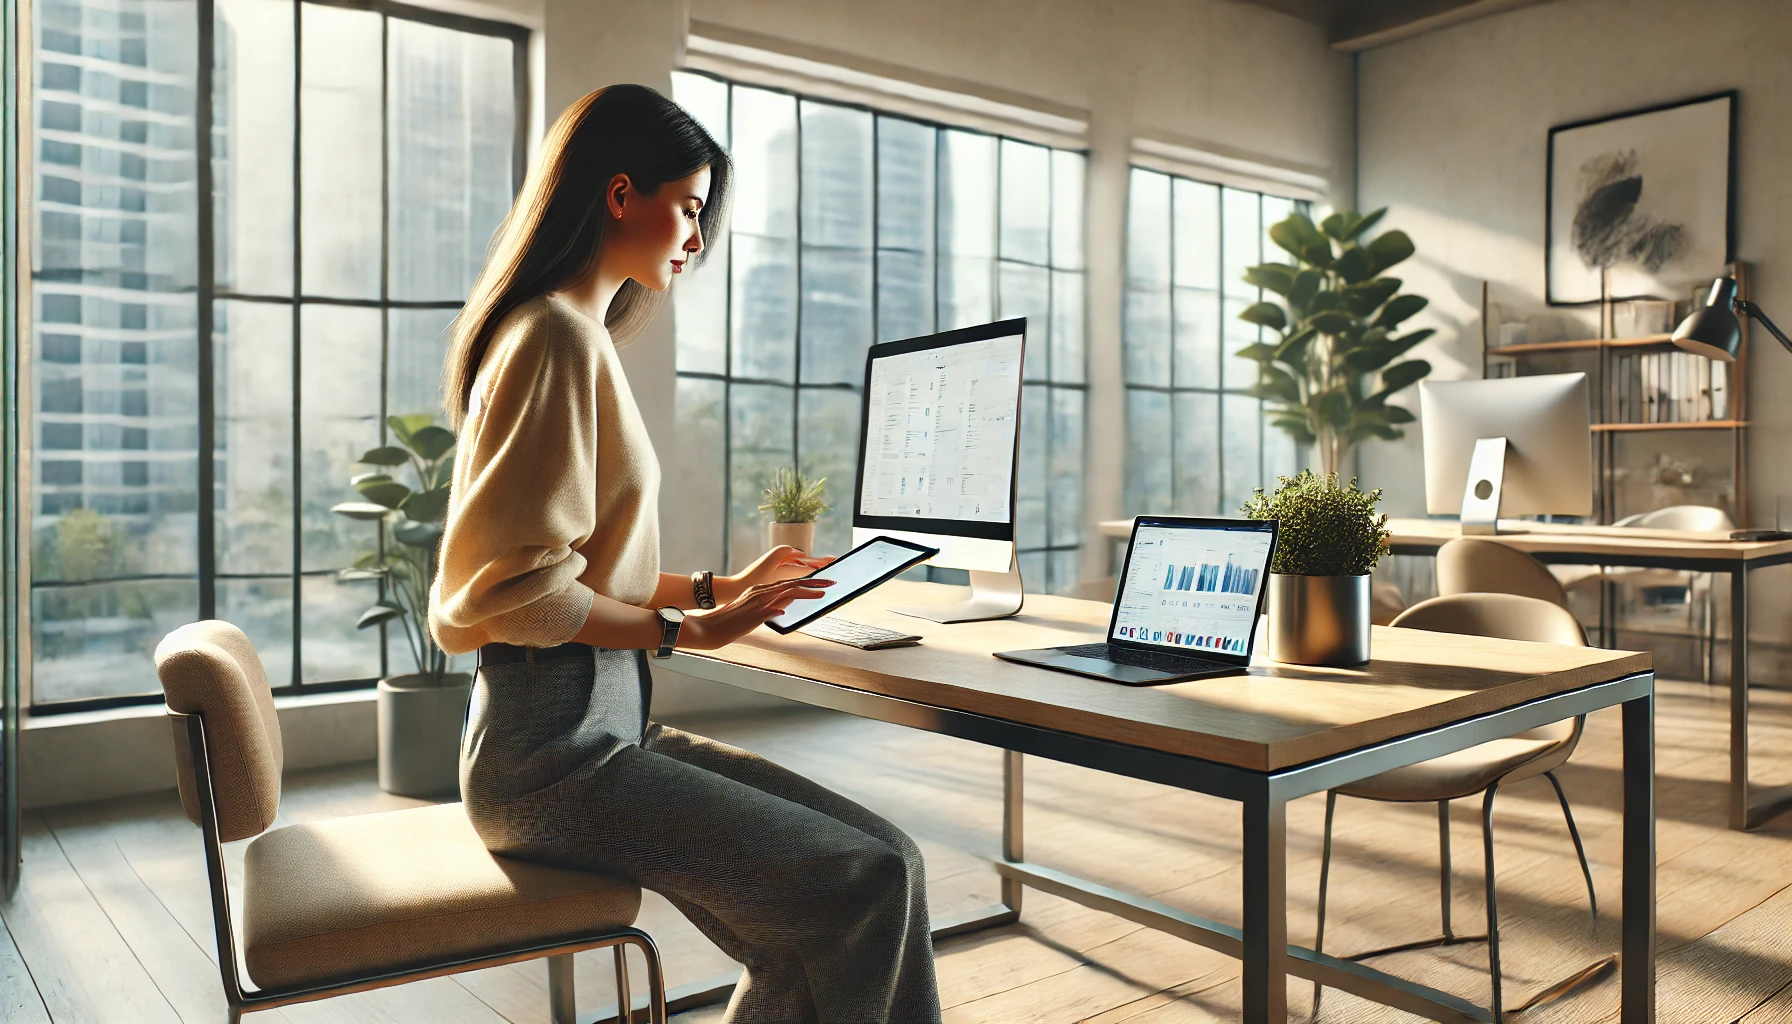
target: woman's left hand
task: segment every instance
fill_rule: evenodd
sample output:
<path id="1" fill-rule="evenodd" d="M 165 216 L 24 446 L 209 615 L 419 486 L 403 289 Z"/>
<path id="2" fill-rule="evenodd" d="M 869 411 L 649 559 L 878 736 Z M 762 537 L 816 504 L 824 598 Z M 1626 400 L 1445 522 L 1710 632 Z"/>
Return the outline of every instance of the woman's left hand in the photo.
<path id="1" fill-rule="evenodd" d="M 751 587 L 803 576 L 830 563 L 832 558 L 808 556 L 788 545 L 778 545 L 768 551 L 744 570 L 731 576 L 716 576 L 713 581 L 716 601 L 723 605 L 731 603 Z"/>

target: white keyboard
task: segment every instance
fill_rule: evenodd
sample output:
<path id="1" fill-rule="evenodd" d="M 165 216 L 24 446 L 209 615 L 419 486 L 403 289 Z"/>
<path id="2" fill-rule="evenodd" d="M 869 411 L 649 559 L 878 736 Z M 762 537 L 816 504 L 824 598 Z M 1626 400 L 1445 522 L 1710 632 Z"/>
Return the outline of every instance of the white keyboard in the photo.
<path id="1" fill-rule="evenodd" d="M 797 631 L 819 638 L 865 650 L 876 650 L 897 647 L 918 645 L 923 640 L 920 636 L 863 624 L 832 616 L 825 616 L 802 627 Z"/>

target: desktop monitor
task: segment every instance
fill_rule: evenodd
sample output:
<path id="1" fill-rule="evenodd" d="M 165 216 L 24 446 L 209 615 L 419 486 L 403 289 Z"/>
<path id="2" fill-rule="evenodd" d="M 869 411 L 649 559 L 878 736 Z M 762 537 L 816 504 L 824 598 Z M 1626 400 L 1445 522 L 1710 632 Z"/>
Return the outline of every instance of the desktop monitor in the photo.
<path id="1" fill-rule="evenodd" d="M 868 352 L 863 395 L 859 469 L 853 508 L 854 546 L 881 534 L 940 548 L 928 564 L 971 571 L 971 599 L 957 604 L 895 610 L 943 622 L 970 621 L 1010 615 L 1019 610 L 1023 595 L 1014 545 L 1016 480 L 1026 320 L 1019 318 L 922 337 L 874 345 Z"/>
<path id="2" fill-rule="evenodd" d="M 1593 511 L 1592 461 L 1587 374 L 1571 373 L 1449 382 L 1421 381 L 1420 394 L 1428 513 L 1461 515 L 1463 533 L 1495 533 L 1500 516 L 1559 514 L 1585 516 Z"/>

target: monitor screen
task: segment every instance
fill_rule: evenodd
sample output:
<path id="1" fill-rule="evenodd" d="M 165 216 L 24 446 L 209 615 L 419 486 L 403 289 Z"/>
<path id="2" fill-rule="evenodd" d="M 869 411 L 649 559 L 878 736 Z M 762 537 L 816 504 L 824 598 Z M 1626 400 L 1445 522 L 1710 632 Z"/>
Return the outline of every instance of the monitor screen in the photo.
<path id="1" fill-rule="evenodd" d="M 1265 583 L 1273 536 L 1268 530 L 1191 526 L 1153 526 L 1142 523 L 1136 529 L 1111 628 L 1110 639 L 1239 656 L 1248 655 L 1259 606 L 1259 591 Z"/>
<path id="2" fill-rule="evenodd" d="M 938 529 L 1006 540 L 1012 537 L 1014 479 L 1025 328 L 1022 320 L 874 347 L 868 360 L 861 462 L 854 525 L 915 531 Z"/>

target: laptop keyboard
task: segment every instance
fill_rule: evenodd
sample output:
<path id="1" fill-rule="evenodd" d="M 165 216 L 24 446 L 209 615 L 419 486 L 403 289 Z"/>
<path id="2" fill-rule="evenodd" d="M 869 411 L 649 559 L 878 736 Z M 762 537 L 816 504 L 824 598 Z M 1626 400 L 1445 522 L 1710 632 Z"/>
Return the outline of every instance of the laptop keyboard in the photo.
<path id="1" fill-rule="evenodd" d="M 1185 673 L 1206 667 L 1219 668 L 1234 668 L 1230 663 L 1189 656 L 1164 654 L 1103 643 L 1092 643 L 1061 648 L 1062 653 L 1074 656 L 1108 660 L 1117 664 L 1170 673 Z"/>

